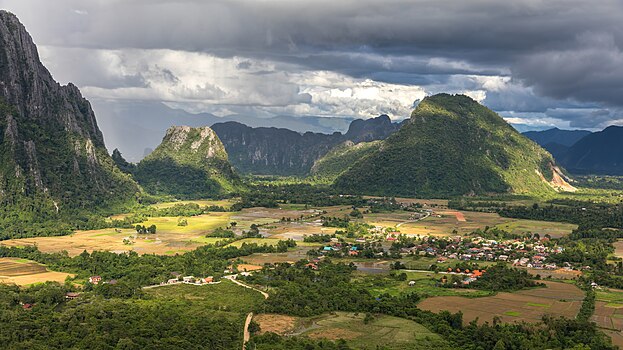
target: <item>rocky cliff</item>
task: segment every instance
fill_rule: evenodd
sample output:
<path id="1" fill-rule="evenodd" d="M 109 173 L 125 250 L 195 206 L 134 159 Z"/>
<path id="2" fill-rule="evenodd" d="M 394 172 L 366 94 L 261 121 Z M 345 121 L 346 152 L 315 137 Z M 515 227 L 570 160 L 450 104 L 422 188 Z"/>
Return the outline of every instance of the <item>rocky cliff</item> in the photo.
<path id="1" fill-rule="evenodd" d="M 3 205 L 3 211 L 0 215 L 6 217 L 12 209 L 5 207 L 19 208 L 26 221 L 51 218 L 73 209 L 96 208 L 133 198 L 138 190 L 136 183 L 116 167 L 105 149 L 103 138 L 90 105 L 75 85 L 60 86 L 40 61 L 36 46 L 25 28 L 14 15 L 5 11 L 0 11 L 0 159 L 0 200 Z"/>

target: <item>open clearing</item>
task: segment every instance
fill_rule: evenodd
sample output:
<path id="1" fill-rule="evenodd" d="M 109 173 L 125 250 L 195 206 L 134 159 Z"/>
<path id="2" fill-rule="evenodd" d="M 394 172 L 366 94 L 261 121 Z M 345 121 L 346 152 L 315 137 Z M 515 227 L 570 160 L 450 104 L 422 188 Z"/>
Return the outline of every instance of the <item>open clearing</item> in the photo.
<path id="1" fill-rule="evenodd" d="M 530 322 L 538 322 L 544 314 L 573 318 L 578 314 L 585 293 L 574 285 L 566 283 L 543 281 L 548 288 L 535 288 L 512 293 L 501 292 L 493 296 L 478 298 L 467 298 L 455 296 L 443 296 L 426 299 L 418 304 L 419 308 L 435 312 L 446 310 L 455 313 L 462 310 L 464 323 L 470 322 L 478 318 L 479 323 L 487 322 L 492 323 L 494 317 L 498 316 L 504 322 L 512 323 L 521 321 Z"/>
<path id="2" fill-rule="evenodd" d="M 1 245 L 14 246 L 37 245 L 42 252 L 56 252 L 67 251 L 72 257 L 85 251 L 102 250 L 117 252 L 135 251 L 141 254 L 175 254 L 193 250 L 202 245 L 213 244 L 222 239 L 206 236 L 218 227 L 225 227 L 236 221 L 235 232 L 239 234 L 250 229 L 251 225 L 261 225 L 260 232 L 267 240 L 249 239 L 239 241 L 231 245 L 239 246 L 244 242 L 263 244 L 276 244 L 279 240 L 290 239 L 296 240 L 299 246 L 316 246 L 320 245 L 302 243 L 305 236 L 316 234 L 332 234 L 337 228 L 322 227 L 319 215 L 342 217 L 349 214 L 350 206 L 341 206 L 310 208 L 303 205 L 284 204 L 279 208 L 246 208 L 239 212 L 213 212 L 198 216 L 186 218 L 188 226 L 178 226 L 178 217 L 158 217 L 150 218 L 141 224 L 148 226 L 156 225 L 158 233 L 138 235 L 134 229 L 107 229 L 83 231 L 77 231 L 68 236 L 17 239 L 0 242 Z M 412 213 L 405 211 L 366 214 L 362 221 L 376 226 L 395 227 L 400 224 L 399 230 L 405 234 L 448 236 L 457 234 L 467 234 L 479 228 L 490 227 L 499 227 L 515 233 L 537 232 L 543 235 L 548 233 L 555 238 L 570 233 L 576 226 L 567 224 L 502 218 L 498 214 L 450 210 L 434 207 L 434 214 L 423 220 L 413 222 Z M 182 203 L 196 203 L 200 205 L 210 205 L 229 206 L 234 200 L 213 201 L 212 200 L 162 203 L 154 206 L 162 208 Z M 432 202 L 428 205 L 442 205 L 443 202 Z M 302 217 L 302 221 L 293 221 Z"/>
<path id="3" fill-rule="evenodd" d="M 260 315 L 255 315 L 253 319 L 259 324 L 261 329 L 260 333 L 265 333 L 270 332 L 282 335 L 290 334 L 295 330 L 298 324 L 299 318 L 291 316 L 274 314 L 258 314 Z"/>
<path id="4" fill-rule="evenodd" d="M 437 286 L 438 282 L 442 275 L 436 275 L 432 272 L 417 272 L 400 270 L 399 273 L 406 273 L 408 278 L 404 281 L 399 281 L 389 276 L 388 272 L 384 275 L 370 275 L 358 269 L 352 282 L 365 288 L 374 296 L 379 296 L 384 294 L 388 294 L 394 296 L 416 292 L 422 297 L 426 298 L 440 296 L 464 296 L 472 298 L 490 296 L 494 294 L 493 292 L 471 289 L 455 288 L 446 288 Z M 415 286 L 409 286 L 409 281 L 415 281 Z"/>
<path id="5" fill-rule="evenodd" d="M 277 222 L 283 217 L 294 219 L 303 214 L 311 214 L 314 210 L 305 210 L 301 212 L 285 209 L 248 208 L 238 212 L 212 212 L 208 214 L 187 218 L 188 226 L 178 226 L 178 217 L 160 217 L 150 218 L 141 225 L 147 226 L 156 225 L 158 233 L 138 235 L 134 229 L 107 229 L 83 231 L 77 231 L 67 236 L 26 238 L 2 241 L 0 244 L 10 246 L 18 246 L 37 245 L 42 252 L 59 252 L 65 250 L 73 257 L 85 251 L 102 250 L 117 252 L 135 251 L 141 254 L 149 253 L 158 254 L 173 254 L 186 252 L 206 244 L 213 244 L 222 239 L 218 238 L 204 237 L 216 228 L 228 226 L 230 222 L 234 221 L 238 223 L 236 227 L 238 231 L 249 229 L 252 224 L 264 224 Z M 248 239 L 233 244 L 238 246 L 245 242 L 263 244 L 276 244 L 280 239 L 263 240 L 259 239 Z M 130 246 L 123 242 L 127 237 L 133 242 Z M 165 203 L 161 205 L 171 205 L 171 203 Z M 213 200 L 208 202 L 214 204 Z"/>
<path id="6" fill-rule="evenodd" d="M 375 349 L 379 346 L 388 349 L 404 350 L 427 349 L 434 346 L 444 348 L 448 344 L 436 334 L 431 332 L 423 326 L 410 320 L 384 315 L 375 316 L 368 324 L 364 323 L 364 314 L 337 312 L 309 318 L 300 318 L 278 315 L 258 315 L 253 319 L 260 324 L 261 331 L 269 331 L 284 335 L 301 335 L 317 339 L 346 340 L 351 347 L 358 349 Z"/>
<path id="7" fill-rule="evenodd" d="M 35 283 L 41 283 L 49 281 L 53 281 L 63 283 L 68 276 L 73 278 L 73 275 L 65 273 L 50 271 L 43 265 L 29 260 L 13 258 L 0 258 L 0 283 L 7 283 L 21 285 L 29 285 Z"/>
<path id="8" fill-rule="evenodd" d="M 298 246 L 293 249 L 289 249 L 288 252 L 282 253 L 257 253 L 247 256 L 240 258 L 245 262 L 250 264 L 259 265 L 263 265 L 267 263 L 273 264 L 278 263 L 294 263 L 300 260 L 308 258 L 306 252 L 313 248 L 309 247 L 304 247 Z"/>
<path id="9" fill-rule="evenodd" d="M 511 221 L 495 226 L 497 227 L 514 234 L 520 234 L 528 232 L 537 233 L 542 237 L 547 234 L 554 238 L 559 238 L 568 234 L 577 228 L 577 225 L 573 224 L 553 222 L 529 220 L 509 219 Z"/>
<path id="10" fill-rule="evenodd" d="M 239 286 L 228 280 L 224 279 L 220 283 L 199 286 L 186 284 L 167 285 L 148 289 L 144 289 L 146 293 L 156 298 L 179 299 L 195 302 L 201 302 L 203 307 L 223 311 L 244 313 L 249 312 L 265 300 L 260 293 L 253 290 Z"/>
<path id="11" fill-rule="evenodd" d="M 623 258 L 623 240 L 618 240 L 617 242 L 613 243 L 615 250 L 614 254 L 616 257 Z"/>

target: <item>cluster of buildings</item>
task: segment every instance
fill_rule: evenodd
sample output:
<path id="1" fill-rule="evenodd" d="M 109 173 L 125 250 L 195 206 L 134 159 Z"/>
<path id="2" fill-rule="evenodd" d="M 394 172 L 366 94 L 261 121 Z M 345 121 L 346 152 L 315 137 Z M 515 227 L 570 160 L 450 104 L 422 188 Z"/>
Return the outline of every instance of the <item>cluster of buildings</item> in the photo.
<path id="1" fill-rule="evenodd" d="M 443 263 L 450 259 L 465 261 L 498 261 L 509 262 L 516 266 L 538 269 L 559 269 L 556 263 L 546 261 L 550 255 L 561 253 L 564 249 L 559 246 L 548 244 L 549 238 L 544 238 L 539 240 L 525 239 L 514 239 L 501 241 L 477 237 L 466 238 L 458 236 L 451 238 L 442 238 L 428 237 L 419 244 L 409 247 L 400 248 L 401 255 L 417 255 L 425 257 L 437 257 L 437 263 Z"/>
<path id="2" fill-rule="evenodd" d="M 212 284 L 219 283 L 214 281 L 214 277 L 210 276 L 202 278 L 191 276 L 180 277 L 178 276 L 179 277 L 169 279 L 166 283 L 161 283 L 161 285 L 168 284 L 166 285 L 179 284 L 188 284 L 197 285 Z"/>

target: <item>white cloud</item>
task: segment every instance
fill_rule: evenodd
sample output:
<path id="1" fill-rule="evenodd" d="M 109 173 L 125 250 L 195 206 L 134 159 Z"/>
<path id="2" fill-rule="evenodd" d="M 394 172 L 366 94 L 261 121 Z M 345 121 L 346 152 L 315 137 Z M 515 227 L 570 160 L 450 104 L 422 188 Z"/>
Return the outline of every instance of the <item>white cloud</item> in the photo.
<path id="1" fill-rule="evenodd" d="M 342 116 L 366 118 L 385 114 L 401 119 L 409 115 L 415 100 L 419 100 L 426 96 L 426 92 L 421 86 L 385 83 L 369 79 L 355 78 L 341 73 L 321 70 L 307 70 L 292 64 L 242 57 L 224 58 L 205 53 L 168 50 L 107 50 L 48 47 L 42 49 L 42 58 L 50 67 L 57 78 L 63 82 L 73 81 L 78 84 L 87 98 L 126 100 L 152 100 L 165 101 L 172 105 L 180 106 L 191 112 L 209 112 L 221 115 L 229 111 L 239 110 L 241 106 L 253 107 L 258 115 L 275 115 L 280 114 Z M 89 60 L 79 60 L 74 57 L 89 57 Z"/>

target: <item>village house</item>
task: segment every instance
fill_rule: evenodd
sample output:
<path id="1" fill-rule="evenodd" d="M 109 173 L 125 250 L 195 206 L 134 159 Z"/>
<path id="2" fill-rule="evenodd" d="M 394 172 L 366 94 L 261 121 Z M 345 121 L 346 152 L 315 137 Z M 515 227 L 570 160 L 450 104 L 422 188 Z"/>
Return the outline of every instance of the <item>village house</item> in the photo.
<path id="1" fill-rule="evenodd" d="M 89 283 L 96 285 L 97 285 L 101 282 L 102 278 L 101 276 L 93 276 L 89 277 Z"/>
<path id="2" fill-rule="evenodd" d="M 304 266 L 307 267 L 313 270 L 318 270 L 318 266 L 316 264 L 312 263 L 309 263 Z"/>
<path id="3" fill-rule="evenodd" d="M 76 299 L 80 297 L 80 293 L 74 292 L 69 292 L 65 294 L 66 301 L 67 300 L 72 300 Z"/>

